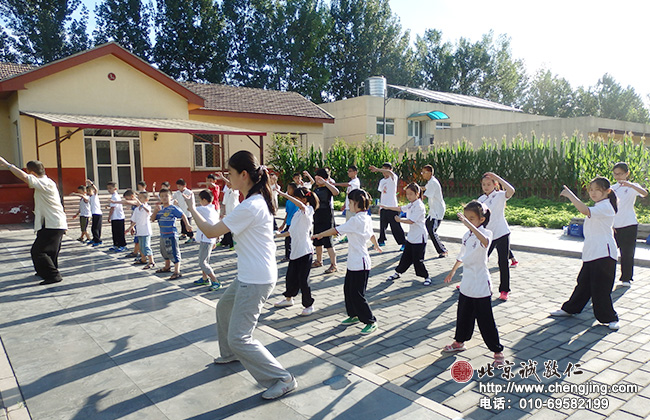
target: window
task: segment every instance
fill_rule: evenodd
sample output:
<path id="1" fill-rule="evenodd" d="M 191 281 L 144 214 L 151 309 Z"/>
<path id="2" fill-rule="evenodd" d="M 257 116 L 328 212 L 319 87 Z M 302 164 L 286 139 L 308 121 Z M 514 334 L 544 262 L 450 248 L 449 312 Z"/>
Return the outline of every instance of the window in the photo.
<path id="1" fill-rule="evenodd" d="M 308 147 L 308 133 L 299 133 L 279 132 L 275 132 L 274 135 L 278 137 L 287 138 L 292 139 L 295 144 L 300 146 L 304 148 Z"/>
<path id="2" fill-rule="evenodd" d="M 395 123 L 393 118 L 386 118 L 386 135 L 394 135 L 394 129 Z M 376 122 L 377 134 L 382 135 L 384 134 L 383 122 L 383 118 L 381 117 L 377 117 Z"/>
<path id="3" fill-rule="evenodd" d="M 463 123 L 462 126 L 462 128 L 471 127 L 475 126 L 475 124 L 469 124 Z"/>
<path id="4" fill-rule="evenodd" d="M 202 134 L 194 136 L 194 158 L 195 168 L 201 168 L 222 169 L 222 151 L 221 147 L 223 143 L 223 135 L 208 135 Z"/>
<path id="5" fill-rule="evenodd" d="M 436 129 L 450 129 L 451 127 L 451 123 L 441 122 L 436 122 Z"/>
<path id="6" fill-rule="evenodd" d="M 420 137 L 421 127 L 421 123 L 422 122 L 418 121 L 409 120 L 408 123 L 408 137 L 414 137 L 418 138 Z"/>

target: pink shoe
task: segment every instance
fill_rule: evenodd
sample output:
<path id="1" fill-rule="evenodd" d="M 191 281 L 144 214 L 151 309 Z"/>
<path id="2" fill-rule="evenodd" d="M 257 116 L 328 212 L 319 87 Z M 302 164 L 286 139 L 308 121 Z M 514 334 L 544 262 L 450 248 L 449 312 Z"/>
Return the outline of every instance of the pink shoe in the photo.
<path id="1" fill-rule="evenodd" d="M 500 293 L 499 299 L 503 301 L 507 301 L 509 296 L 509 292 L 504 291 Z"/>
<path id="2" fill-rule="evenodd" d="M 518 265 L 518 261 L 516 260 L 512 260 L 510 266 L 510 268 L 516 268 Z"/>

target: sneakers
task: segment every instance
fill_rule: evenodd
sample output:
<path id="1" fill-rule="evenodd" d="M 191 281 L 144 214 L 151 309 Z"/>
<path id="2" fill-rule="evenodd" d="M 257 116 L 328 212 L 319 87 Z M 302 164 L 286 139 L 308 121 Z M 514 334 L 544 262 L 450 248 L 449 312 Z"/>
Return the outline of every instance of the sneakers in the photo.
<path id="1" fill-rule="evenodd" d="M 118 247 L 112 246 L 108 249 L 108 251 L 113 252 L 117 251 L 118 249 Z"/>
<path id="2" fill-rule="evenodd" d="M 181 234 L 178 239 L 180 240 L 178 241 L 182 241 L 188 238 L 187 237 L 185 234 Z"/>
<path id="3" fill-rule="evenodd" d="M 308 307 L 307 307 L 303 309 L 301 313 L 298 315 L 303 316 L 307 316 L 311 315 L 314 311 L 314 309 L 313 305 Z"/>
<path id="4" fill-rule="evenodd" d="M 341 322 L 341 325 L 346 326 L 348 326 L 356 324 L 360 322 L 361 321 L 357 318 L 359 317 L 349 317 L 347 318 Z"/>
<path id="5" fill-rule="evenodd" d="M 289 299 L 291 300 L 283 299 L 277 302 L 274 306 L 278 308 L 294 306 L 294 302 L 293 298 Z"/>
<path id="6" fill-rule="evenodd" d="M 515 268 L 517 267 L 519 262 L 518 261 L 513 259 L 511 262 L 510 267 L 511 268 Z"/>
<path id="7" fill-rule="evenodd" d="M 557 317 L 570 317 L 573 315 L 561 309 L 560 309 L 552 312 L 550 312 L 550 316 Z"/>
<path id="8" fill-rule="evenodd" d="M 398 273 L 394 273 L 394 274 L 388 277 L 386 281 L 391 281 L 391 282 L 400 278 L 402 276 Z"/>
<path id="9" fill-rule="evenodd" d="M 432 282 L 432 279 L 428 277 L 424 280 L 423 285 L 426 286 L 430 286 Z"/>
<path id="10" fill-rule="evenodd" d="M 270 400 L 271 399 L 276 399 L 296 389 L 298 385 L 296 379 L 292 374 L 291 379 L 286 382 L 282 380 L 278 380 L 274 385 L 269 388 L 262 394 L 262 398 Z"/>
<path id="11" fill-rule="evenodd" d="M 345 236 L 337 243 L 345 244 L 343 243 L 348 243 L 348 239 L 347 236 Z"/>
<path id="12" fill-rule="evenodd" d="M 620 282 L 621 287 L 627 287 L 627 288 L 631 287 L 631 282 L 629 281 L 621 281 L 621 284 Z"/>
<path id="13" fill-rule="evenodd" d="M 234 355 L 233 356 L 227 357 L 221 357 L 221 356 L 214 359 L 214 363 L 217 364 L 226 364 L 239 361 Z"/>
<path id="14" fill-rule="evenodd" d="M 191 237 L 193 238 L 189 238 L 185 243 L 185 244 L 189 244 L 194 243 L 196 242 L 195 238 Z"/>
<path id="15" fill-rule="evenodd" d="M 503 301 L 507 301 L 509 296 L 509 292 L 505 291 L 501 291 L 500 294 L 499 299 Z"/>
<path id="16" fill-rule="evenodd" d="M 219 282 L 215 282 L 217 283 L 211 283 L 213 284 L 209 287 L 209 291 L 215 291 L 220 289 L 221 287 L 221 283 Z"/>
<path id="17" fill-rule="evenodd" d="M 382 241 L 378 242 L 378 245 L 381 247 L 385 246 L 385 242 L 380 242 Z"/>
<path id="18" fill-rule="evenodd" d="M 99 241 L 101 242 L 92 242 L 91 246 L 93 247 L 97 247 L 101 245 L 102 245 L 103 242 Z"/>
<path id="19" fill-rule="evenodd" d="M 116 252 L 124 252 L 128 250 L 126 246 L 120 246 L 122 247 L 118 247 L 115 251 Z"/>
<path id="20" fill-rule="evenodd" d="M 367 335 L 375 332 L 378 328 L 377 323 L 373 323 L 369 324 L 365 324 L 367 325 L 361 330 L 360 334 L 365 335 Z"/>
<path id="21" fill-rule="evenodd" d="M 603 324 L 608 326 L 610 330 L 616 331 L 619 330 L 620 326 L 618 321 L 612 321 L 607 324 Z"/>
<path id="22" fill-rule="evenodd" d="M 210 286 L 212 284 L 209 278 L 203 279 L 204 278 L 200 278 L 193 282 L 193 284 L 198 285 L 206 285 Z"/>

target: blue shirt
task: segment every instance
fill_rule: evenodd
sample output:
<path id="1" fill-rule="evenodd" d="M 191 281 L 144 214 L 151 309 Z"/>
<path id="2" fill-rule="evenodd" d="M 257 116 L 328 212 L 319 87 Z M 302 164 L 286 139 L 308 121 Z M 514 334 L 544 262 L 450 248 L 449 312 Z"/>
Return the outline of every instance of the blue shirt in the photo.
<path id="1" fill-rule="evenodd" d="M 156 220 L 158 220 L 160 231 L 161 237 L 168 237 L 175 236 L 177 233 L 176 225 L 175 223 L 177 218 L 182 218 L 183 214 L 182 210 L 178 207 L 174 205 L 169 206 L 161 209 L 156 215 Z"/>
<path id="2" fill-rule="evenodd" d="M 291 221 L 298 208 L 292 201 L 288 200 L 287 199 L 285 208 L 286 214 L 286 225 L 289 226 L 291 225 Z"/>

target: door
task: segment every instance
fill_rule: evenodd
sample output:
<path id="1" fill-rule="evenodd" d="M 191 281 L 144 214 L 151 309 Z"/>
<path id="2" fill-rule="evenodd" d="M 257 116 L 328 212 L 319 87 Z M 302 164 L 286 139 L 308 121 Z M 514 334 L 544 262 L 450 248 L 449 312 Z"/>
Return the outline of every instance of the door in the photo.
<path id="1" fill-rule="evenodd" d="M 140 155 L 139 139 L 130 139 L 106 137 L 85 137 L 86 161 L 86 176 L 94 182 L 101 191 L 105 190 L 108 182 L 116 182 L 118 190 L 124 190 L 130 188 L 135 189 L 136 184 L 140 177 Z"/>

